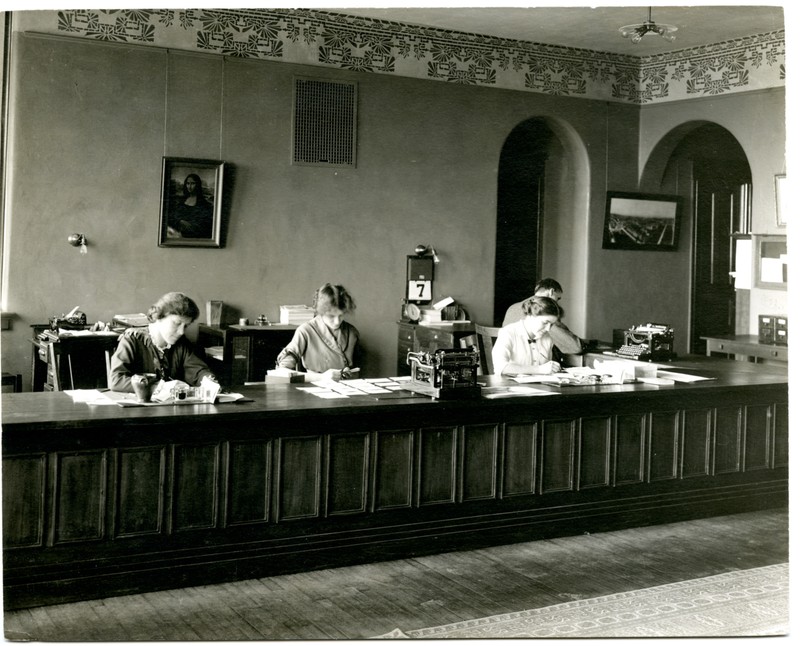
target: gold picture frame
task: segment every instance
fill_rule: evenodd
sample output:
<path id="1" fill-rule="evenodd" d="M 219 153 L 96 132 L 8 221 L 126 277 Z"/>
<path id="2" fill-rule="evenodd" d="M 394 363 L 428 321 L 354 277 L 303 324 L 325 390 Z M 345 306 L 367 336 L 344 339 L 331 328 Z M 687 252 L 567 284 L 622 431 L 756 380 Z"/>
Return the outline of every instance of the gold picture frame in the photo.
<path id="1" fill-rule="evenodd" d="M 164 157 L 162 164 L 162 186 L 159 237 L 159 247 L 213 247 L 218 248 L 223 246 L 223 185 L 226 163 L 216 160 L 170 157 Z"/>

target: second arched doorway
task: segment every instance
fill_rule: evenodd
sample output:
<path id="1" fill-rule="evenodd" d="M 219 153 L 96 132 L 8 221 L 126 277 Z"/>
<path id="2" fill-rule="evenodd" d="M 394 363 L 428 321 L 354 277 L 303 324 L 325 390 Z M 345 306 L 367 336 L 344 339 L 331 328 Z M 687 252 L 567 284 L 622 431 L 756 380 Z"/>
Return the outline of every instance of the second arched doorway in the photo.
<path id="1" fill-rule="evenodd" d="M 499 325 L 508 306 L 532 295 L 535 283 L 546 275 L 557 280 L 565 287 L 565 297 L 561 302 L 567 309 L 572 330 L 585 330 L 589 183 L 588 158 L 583 142 L 571 126 L 557 119 L 534 117 L 521 122 L 510 132 L 503 145 L 498 165 L 494 324 Z"/>

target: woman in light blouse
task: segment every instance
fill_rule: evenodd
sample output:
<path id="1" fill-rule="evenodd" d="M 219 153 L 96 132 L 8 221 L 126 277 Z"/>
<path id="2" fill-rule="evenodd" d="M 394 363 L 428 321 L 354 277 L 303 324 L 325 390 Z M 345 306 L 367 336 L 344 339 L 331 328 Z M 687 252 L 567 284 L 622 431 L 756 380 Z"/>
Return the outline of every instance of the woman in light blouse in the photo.
<path id="1" fill-rule="evenodd" d="M 557 302 L 550 298 L 534 296 L 522 302 L 523 316 L 521 320 L 501 328 L 492 350 L 492 357 L 495 374 L 507 376 L 521 374 L 548 375 L 562 370 L 560 364 L 552 360 L 553 340 L 549 334 L 549 328 L 559 320 L 561 311 Z"/>

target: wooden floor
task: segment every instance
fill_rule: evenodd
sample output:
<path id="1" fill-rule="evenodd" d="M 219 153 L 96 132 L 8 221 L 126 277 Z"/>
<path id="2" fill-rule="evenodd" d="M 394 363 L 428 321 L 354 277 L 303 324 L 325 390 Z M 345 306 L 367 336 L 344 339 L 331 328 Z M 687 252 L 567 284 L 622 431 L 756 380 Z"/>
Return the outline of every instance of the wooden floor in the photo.
<path id="1" fill-rule="evenodd" d="M 10 640 L 73 641 L 351 639 L 383 635 L 395 629 L 409 630 L 550 605 L 788 561 L 788 513 L 785 509 L 760 511 L 650 527 L 540 541 L 461 552 L 222 584 L 157 592 L 10 612 L 5 614 L 5 637 Z"/>

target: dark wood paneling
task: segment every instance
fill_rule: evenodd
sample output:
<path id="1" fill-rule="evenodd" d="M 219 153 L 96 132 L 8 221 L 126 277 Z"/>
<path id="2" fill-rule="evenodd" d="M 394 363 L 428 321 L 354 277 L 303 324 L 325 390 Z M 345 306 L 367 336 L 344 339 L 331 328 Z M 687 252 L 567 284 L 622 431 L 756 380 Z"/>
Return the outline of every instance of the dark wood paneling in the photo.
<path id="1" fill-rule="evenodd" d="M 379 510 L 386 510 L 396 508 L 411 508 L 413 496 L 414 432 L 410 430 L 394 431 L 380 432 L 375 434 L 375 464 L 374 509 Z"/>
<path id="2" fill-rule="evenodd" d="M 588 489 L 594 487 L 610 485 L 611 445 L 611 435 L 612 421 L 610 417 L 600 417 L 596 418 L 581 418 L 579 426 L 578 489 Z"/>
<path id="3" fill-rule="evenodd" d="M 681 477 L 686 478 L 709 475 L 711 471 L 711 447 L 713 412 L 709 409 L 701 409 L 697 410 L 685 410 L 684 415 L 682 434 L 681 461 Z"/>
<path id="4" fill-rule="evenodd" d="M 716 409 L 714 441 L 714 474 L 731 473 L 738 472 L 741 467 L 741 419 L 742 415 L 740 406 L 734 407 L 721 407 Z"/>
<path id="5" fill-rule="evenodd" d="M 321 461 L 322 436 L 293 438 L 280 438 L 279 443 L 280 465 L 278 471 L 278 495 L 279 507 L 276 515 L 279 520 L 319 517 L 320 513 Z"/>
<path id="6" fill-rule="evenodd" d="M 425 428 L 420 431 L 419 450 L 419 506 L 455 502 L 456 466 L 456 439 L 457 435 L 455 427 L 439 427 L 437 428 Z"/>
<path id="7" fill-rule="evenodd" d="M 333 515 L 365 512 L 367 508 L 367 499 L 369 456 L 369 436 L 367 433 L 330 436 L 328 452 L 328 514 Z"/>
<path id="8" fill-rule="evenodd" d="M 502 477 L 503 487 L 502 496 L 511 496 L 535 493 L 537 449 L 536 445 L 537 425 L 533 424 L 506 424 L 505 429 L 505 434 Z"/>
<path id="9" fill-rule="evenodd" d="M 652 413 L 650 417 L 650 434 L 649 481 L 669 480 L 677 478 L 678 472 L 678 467 L 680 419 L 680 413 L 676 411 Z"/>
<path id="10" fill-rule="evenodd" d="M 216 527 L 218 520 L 219 498 L 218 491 L 220 462 L 219 457 L 220 446 L 216 443 L 202 445 L 175 445 L 173 456 L 173 484 L 172 505 L 173 531 Z"/>
<path id="11" fill-rule="evenodd" d="M 44 539 L 44 515 L 46 459 L 44 454 L 4 459 L 2 465 L 3 543 L 4 547 L 42 546 Z"/>
<path id="12" fill-rule="evenodd" d="M 780 467 L 787 467 L 789 462 L 788 455 L 789 422 L 788 417 L 788 404 L 777 404 L 774 411 L 775 417 L 773 463 L 773 468 Z"/>
<path id="13" fill-rule="evenodd" d="M 615 438 L 615 472 L 614 479 L 615 485 L 638 483 L 644 482 L 645 466 L 645 415 L 619 415 L 617 419 Z"/>
<path id="14" fill-rule="evenodd" d="M 575 420 L 560 420 L 542 422 L 541 484 L 540 493 L 546 493 L 571 490 L 574 484 L 575 432 Z"/>
<path id="15" fill-rule="evenodd" d="M 228 487 L 228 503 L 227 524 L 232 525 L 267 522 L 269 518 L 271 482 L 272 441 L 264 442 L 230 442 L 229 449 Z"/>
<path id="16" fill-rule="evenodd" d="M 463 450 L 461 471 L 462 475 L 462 500 L 466 501 L 496 498 L 497 489 L 497 464 L 499 433 L 497 424 L 475 426 L 464 426 L 463 431 Z"/>
<path id="17" fill-rule="evenodd" d="M 748 408 L 748 469 L 755 451 L 777 462 L 787 452 L 788 416 L 786 385 L 758 369 L 717 374 L 711 381 L 665 389 L 626 385 L 616 392 L 568 390 L 554 397 L 467 401 L 400 400 L 323 403 L 290 386 L 242 388 L 254 400 L 200 415 L 186 407 L 159 409 L 78 408 L 64 393 L 11 394 L 3 397 L 3 460 L 34 460 L 28 464 L 12 463 L 5 480 L 7 508 L 36 505 L 27 488 L 44 496 L 43 512 L 27 510 L 27 520 L 11 531 L 16 544 L 4 550 L 4 587 L 13 607 L 133 591 L 246 577 L 274 576 L 285 572 L 499 542 L 647 523 L 782 505 L 787 497 L 788 468 L 744 470 L 745 412 Z M 159 470 L 165 472 L 161 535 L 157 532 Z M 680 481 L 673 473 L 676 455 L 684 457 L 676 472 L 703 477 Z M 713 451 L 716 430 L 721 448 L 732 438 L 733 452 Z M 42 534 L 42 546 L 20 546 Z M 712 465 L 731 466 L 732 472 L 715 473 Z M 74 524 L 62 533 L 66 517 Z"/>
<path id="18" fill-rule="evenodd" d="M 106 479 L 107 469 L 107 451 L 91 451 L 87 452 L 57 454 L 55 468 L 55 484 L 56 488 L 53 531 L 53 540 L 54 544 L 78 541 L 99 540 L 105 536 Z"/>
<path id="19" fill-rule="evenodd" d="M 159 534 L 163 528 L 163 514 L 165 498 L 165 451 L 162 447 L 133 450 L 120 450 L 117 455 L 116 484 L 116 510 L 117 514 L 115 530 L 115 536 L 127 536 L 145 534 Z"/>
<path id="20" fill-rule="evenodd" d="M 750 405 L 745 408 L 744 471 L 750 471 L 769 468 L 770 462 L 772 427 L 772 413 L 773 409 L 771 405 Z"/>

